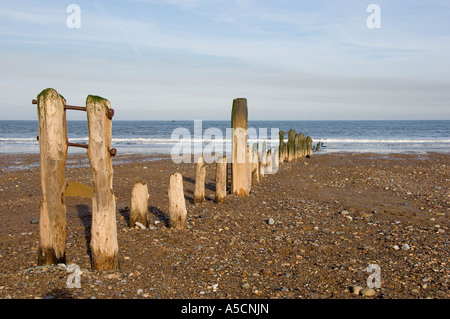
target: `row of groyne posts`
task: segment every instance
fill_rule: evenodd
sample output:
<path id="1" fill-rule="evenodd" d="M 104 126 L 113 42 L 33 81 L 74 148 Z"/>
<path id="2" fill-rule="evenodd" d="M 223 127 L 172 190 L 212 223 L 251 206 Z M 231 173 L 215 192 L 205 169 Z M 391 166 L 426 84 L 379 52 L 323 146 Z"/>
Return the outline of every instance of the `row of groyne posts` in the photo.
<path id="1" fill-rule="evenodd" d="M 46 89 L 32 102 L 37 105 L 39 123 L 40 171 L 42 198 L 40 212 L 38 262 L 39 266 L 66 263 L 66 241 L 67 229 L 65 195 L 66 184 L 65 175 L 65 164 L 68 147 L 81 147 L 86 149 L 92 171 L 93 185 L 91 238 L 90 242 L 91 258 L 91 265 L 94 270 L 111 270 L 119 268 L 119 250 L 117 237 L 116 206 L 113 188 L 113 170 L 111 157 L 116 155 L 116 150 L 111 148 L 112 136 L 112 119 L 114 112 L 108 100 L 97 96 L 89 95 L 86 100 L 86 107 L 68 106 L 64 98 L 55 89 Z M 253 185 L 257 185 L 264 176 L 277 171 L 279 165 L 312 155 L 312 139 L 302 134 L 296 134 L 294 130 L 289 130 L 287 143 L 285 141 L 284 132 L 280 132 L 280 144 L 278 148 L 267 150 L 264 142 L 260 160 L 257 142 L 251 149 L 247 141 L 248 111 L 246 98 L 233 100 L 232 117 L 233 140 L 232 145 L 232 163 L 228 164 L 225 156 L 216 159 L 216 189 L 215 200 L 217 204 L 223 202 L 227 195 L 227 186 L 230 179 L 231 194 L 243 197 L 248 196 Z M 187 212 L 183 187 L 183 177 L 179 172 L 170 176 L 168 192 L 169 208 L 169 227 L 175 229 L 185 229 L 187 225 Z M 145 181 L 136 181 L 131 189 L 129 226 L 133 227 L 138 224 L 148 227 L 148 188 Z M 69 143 L 67 134 L 66 110 L 86 111 L 88 120 L 89 142 L 85 144 Z M 196 177 L 194 193 L 194 203 L 204 202 L 205 198 L 206 165 L 202 155 L 196 162 Z M 231 165 L 231 176 L 227 173 Z"/>

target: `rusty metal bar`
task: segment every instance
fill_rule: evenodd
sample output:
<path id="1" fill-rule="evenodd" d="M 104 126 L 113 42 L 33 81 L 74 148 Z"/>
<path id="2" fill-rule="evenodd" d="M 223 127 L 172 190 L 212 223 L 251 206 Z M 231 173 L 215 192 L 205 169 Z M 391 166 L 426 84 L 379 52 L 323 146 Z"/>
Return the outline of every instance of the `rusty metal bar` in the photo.
<path id="1" fill-rule="evenodd" d="M 83 144 L 67 142 L 67 146 L 83 148 L 88 149 L 88 145 L 87 144 Z M 116 156 L 117 152 L 117 149 L 113 148 L 109 150 L 109 152 L 112 157 Z M 39 136 L 36 136 L 37 140 L 39 140 Z"/>
<path id="2" fill-rule="evenodd" d="M 73 110 L 82 111 L 86 111 L 86 107 L 74 106 L 68 105 L 64 105 L 64 109 L 67 110 Z M 114 115 L 114 109 L 108 109 L 107 112 L 107 116 L 111 121 Z M 37 104 L 37 100 L 35 99 L 33 99 L 32 102 L 32 104 Z"/>
<path id="3" fill-rule="evenodd" d="M 64 105 L 65 110 L 71 110 L 86 111 L 86 107 L 72 106 L 68 105 Z"/>
<path id="4" fill-rule="evenodd" d="M 86 107 L 72 106 L 68 105 L 64 105 L 64 109 L 67 110 L 67 109 L 72 110 L 86 111 Z M 88 145 L 86 144 L 73 143 L 66 141 L 67 145 L 67 146 L 83 148 L 88 149 Z M 108 109 L 107 112 L 107 116 L 111 121 L 114 114 L 114 109 Z M 109 152 L 112 157 L 116 156 L 117 153 L 117 149 L 113 148 L 109 150 Z M 37 100 L 33 98 L 32 103 L 33 104 L 37 104 Z M 37 140 L 39 140 L 39 136 L 36 136 Z M 67 137 L 67 131 L 66 133 L 66 139 Z"/>
<path id="5" fill-rule="evenodd" d="M 83 144 L 73 143 L 67 142 L 67 146 L 76 147 L 88 149 L 88 145 L 87 144 Z"/>
<path id="6" fill-rule="evenodd" d="M 114 109 L 108 109 L 107 112 L 107 116 L 111 121 L 114 115 Z"/>
<path id="7" fill-rule="evenodd" d="M 113 148 L 109 150 L 110 155 L 113 157 L 115 157 L 117 153 L 117 150 L 114 148 Z"/>
<path id="8" fill-rule="evenodd" d="M 82 144 L 67 142 L 67 146 L 77 147 L 82 148 L 88 149 L 88 145 L 86 144 Z M 109 150 L 109 152 L 112 157 L 116 156 L 117 152 L 117 149 L 113 148 Z"/>

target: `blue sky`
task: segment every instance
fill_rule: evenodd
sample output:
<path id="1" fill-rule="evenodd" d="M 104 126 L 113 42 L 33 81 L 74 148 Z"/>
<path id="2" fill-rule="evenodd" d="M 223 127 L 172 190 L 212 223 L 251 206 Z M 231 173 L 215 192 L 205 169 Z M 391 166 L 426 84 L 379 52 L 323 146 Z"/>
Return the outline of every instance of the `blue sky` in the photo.
<path id="1" fill-rule="evenodd" d="M 0 9 L 0 119 L 38 119 L 31 101 L 42 89 L 53 87 L 72 105 L 84 105 L 88 94 L 100 95 L 110 100 L 118 120 L 166 120 L 177 119 L 230 120 L 232 99 L 242 97 L 248 98 L 249 120 L 345 120 L 450 119 L 450 1 L 362 0 L 316 1 L 282 0 L 226 0 L 32 1 L 1 1 Z M 381 10 L 381 29 L 368 29 L 366 22 L 370 14 L 366 10 L 371 3 L 378 4 Z M 81 28 L 68 28 L 66 21 L 70 14 L 66 10 L 70 4 L 77 4 L 81 9 L 80 18 Z M 86 115 L 70 113 L 69 119 L 84 119 Z"/>

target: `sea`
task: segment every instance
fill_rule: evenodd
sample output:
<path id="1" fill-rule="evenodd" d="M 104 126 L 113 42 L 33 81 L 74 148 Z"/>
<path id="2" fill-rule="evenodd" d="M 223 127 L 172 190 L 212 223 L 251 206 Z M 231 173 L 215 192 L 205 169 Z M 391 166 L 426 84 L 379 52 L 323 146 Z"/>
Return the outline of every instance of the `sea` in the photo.
<path id="1" fill-rule="evenodd" d="M 347 152 L 388 154 L 393 153 L 415 153 L 424 154 L 428 152 L 450 153 L 450 120 L 421 120 L 401 121 L 249 121 L 248 126 L 249 144 L 258 143 L 260 148 L 265 141 L 267 148 L 276 148 L 279 144 L 279 131 L 283 130 L 287 141 L 287 132 L 292 129 L 312 138 L 314 147 L 320 142 L 319 153 Z M 112 147 L 117 149 L 118 154 L 123 155 L 141 154 L 145 155 L 162 154 L 170 154 L 175 151 L 190 150 L 194 153 L 199 150 L 210 150 L 229 152 L 231 147 L 231 121 L 113 121 L 113 130 Z M 0 120 L 0 154 L 32 154 L 39 153 L 38 130 L 38 121 L 10 121 Z M 87 121 L 67 121 L 68 140 L 73 143 L 86 144 L 89 142 Z M 68 153 L 83 153 L 85 149 L 70 147 Z"/>

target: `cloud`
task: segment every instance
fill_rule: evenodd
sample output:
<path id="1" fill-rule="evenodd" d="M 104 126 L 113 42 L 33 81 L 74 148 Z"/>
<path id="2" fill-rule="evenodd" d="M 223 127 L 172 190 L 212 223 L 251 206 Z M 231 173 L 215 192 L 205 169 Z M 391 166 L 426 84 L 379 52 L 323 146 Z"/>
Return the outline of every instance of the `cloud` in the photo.
<path id="1" fill-rule="evenodd" d="M 450 53 L 449 35 L 441 30 L 431 31 L 441 24 L 432 19 L 443 15 L 434 11 L 442 6 L 425 9 L 423 21 L 432 21 L 433 28 L 408 27 L 408 20 L 421 14 L 413 8 L 405 9 L 381 0 L 383 22 L 381 30 L 369 30 L 365 25 L 366 5 L 360 1 L 311 2 L 285 1 L 275 3 L 270 1 L 180 0 L 142 0 L 127 2 L 127 7 L 105 1 L 81 2 L 82 28 L 77 30 L 66 28 L 66 6 L 44 1 L 38 5 L 34 2 L 9 3 L 0 13 L 0 58 L 3 77 L 0 81 L 5 99 L 15 107 L 28 102 L 29 96 L 51 85 L 81 104 L 89 92 L 108 97 L 127 111 L 121 115 L 130 118 L 141 117 L 140 109 L 152 109 L 151 115 L 169 119 L 174 114 L 190 117 L 229 117 L 229 102 L 240 96 L 248 97 L 257 109 L 259 118 L 286 117 L 290 110 L 305 108 L 310 119 L 326 114 L 338 118 L 367 115 L 372 118 L 377 107 L 385 113 L 377 115 L 386 119 L 390 108 L 411 116 L 433 116 L 418 106 L 433 106 L 433 113 L 449 117 L 447 88 L 450 83 L 450 65 L 446 62 Z"/>

